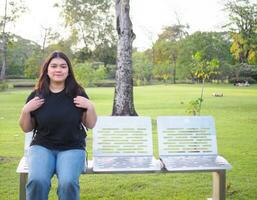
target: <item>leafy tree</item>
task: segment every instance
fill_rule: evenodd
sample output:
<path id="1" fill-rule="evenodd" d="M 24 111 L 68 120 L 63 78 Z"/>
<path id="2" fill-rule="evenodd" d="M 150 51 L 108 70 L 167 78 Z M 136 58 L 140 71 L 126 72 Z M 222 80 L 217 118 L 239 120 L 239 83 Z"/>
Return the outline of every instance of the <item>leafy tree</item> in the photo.
<path id="1" fill-rule="evenodd" d="M 80 49 L 74 53 L 74 58 L 77 63 L 83 63 L 87 61 L 92 61 L 93 59 L 93 54 L 92 50 L 88 49 L 90 48 L 84 47 Z"/>
<path id="2" fill-rule="evenodd" d="M 76 66 L 74 68 L 74 72 L 75 76 L 79 83 L 83 85 L 85 87 L 92 83 L 94 79 L 93 73 L 94 75 L 94 70 L 89 63 L 78 63 L 80 64 L 76 64 Z"/>
<path id="3" fill-rule="evenodd" d="M 217 69 L 219 68 L 219 62 L 218 60 L 214 58 L 211 60 L 210 61 L 203 58 L 203 55 L 200 53 L 202 52 L 197 52 L 193 57 L 194 64 L 193 62 L 194 67 L 193 71 L 192 71 L 195 76 L 202 81 L 202 86 L 200 98 L 198 98 L 189 102 L 189 106 L 187 110 L 187 112 L 191 113 L 194 115 L 199 114 L 200 116 L 202 101 L 203 103 L 203 97 L 205 80 L 210 78 L 212 76 L 210 75 L 216 74 L 218 73 Z"/>
<path id="4" fill-rule="evenodd" d="M 41 50 L 41 48 L 39 51 L 35 51 L 26 61 L 25 64 L 25 68 L 24 73 L 25 77 L 30 78 L 34 78 L 34 79 L 39 77 L 40 67 L 43 61 L 43 54 Z"/>
<path id="5" fill-rule="evenodd" d="M 192 66 L 193 61 L 194 63 L 192 55 L 194 55 L 198 52 L 201 52 L 203 59 L 210 60 L 214 58 L 218 59 L 220 63 L 220 73 L 212 76 L 213 78 L 226 79 L 231 75 L 232 70 L 231 65 L 233 62 L 233 58 L 230 52 L 231 39 L 228 33 L 224 32 L 195 32 L 180 41 L 180 46 L 178 54 L 178 58 L 177 62 L 178 66 L 178 75 L 181 79 L 185 78 L 194 80 L 195 76 L 192 72 L 193 64 Z"/>
<path id="6" fill-rule="evenodd" d="M 105 75 L 105 70 L 104 66 L 100 66 L 96 69 L 93 68 L 92 64 L 86 63 L 79 63 L 74 66 L 74 70 L 75 76 L 79 83 L 83 85 L 85 87 L 92 85 L 95 81 L 104 79 Z"/>
<path id="7" fill-rule="evenodd" d="M 172 74 L 170 64 L 167 62 L 163 62 L 160 64 L 155 65 L 153 71 L 154 77 L 160 80 L 163 80 L 165 83 L 171 78 Z"/>
<path id="8" fill-rule="evenodd" d="M 53 43 L 42 49 L 39 47 L 34 51 L 33 52 L 26 61 L 25 65 L 25 69 L 24 73 L 26 77 L 33 78 L 37 78 L 39 74 L 39 70 L 42 63 L 45 58 L 46 55 L 48 55 L 54 51 L 57 50 L 65 52 L 68 57 L 72 59 L 73 59 L 73 53 L 71 49 L 71 44 L 72 42 L 70 38 L 66 39 L 68 40 L 60 40 L 59 42 L 55 43 Z"/>
<path id="9" fill-rule="evenodd" d="M 94 63 L 99 62 L 103 63 L 106 73 L 107 78 L 115 79 L 115 74 L 116 66 L 114 66 L 116 63 L 117 50 L 117 46 L 115 45 L 110 46 L 106 43 L 107 44 L 99 45 L 93 50 L 88 49 L 90 48 L 85 47 L 81 49 L 80 49 L 74 53 L 74 61 L 77 63 L 91 62 Z"/>
<path id="10" fill-rule="evenodd" d="M 62 13 L 65 20 L 67 26 L 68 26 L 72 29 L 72 33 L 73 37 L 77 37 L 76 42 L 80 42 L 80 46 L 92 49 L 101 44 L 107 43 L 112 44 L 115 40 L 114 36 L 113 17 L 114 12 L 113 11 L 113 2 L 108 0 L 85 0 L 81 1 L 67 0 L 62 0 L 61 4 L 55 4 L 55 6 L 62 8 Z"/>
<path id="11" fill-rule="evenodd" d="M 115 79 L 116 71 L 117 67 L 116 64 L 110 65 L 111 64 L 107 65 L 106 70 L 106 79 Z"/>
<path id="12" fill-rule="evenodd" d="M 195 100 L 191 100 L 188 105 L 186 109 L 186 112 L 190 114 L 194 115 L 194 116 L 199 114 L 200 115 L 201 108 L 201 104 L 203 101 L 203 99 L 202 98 L 198 98 Z"/>
<path id="13" fill-rule="evenodd" d="M 115 45 L 110 46 L 106 43 L 99 45 L 92 51 L 94 61 L 103 62 L 104 64 L 104 66 L 107 70 L 107 65 L 110 64 L 116 64 L 117 50 L 117 46 Z"/>
<path id="14" fill-rule="evenodd" d="M 61 40 L 56 43 L 53 43 L 46 47 L 45 52 L 44 50 L 44 55 L 48 55 L 54 51 L 57 50 L 65 52 L 66 55 L 71 59 L 73 59 L 73 53 L 71 49 L 71 46 L 72 42 L 69 38 L 66 40 Z"/>
<path id="15" fill-rule="evenodd" d="M 188 32 L 185 30 L 190 27 L 183 25 L 180 24 L 180 23 L 174 25 L 165 27 L 163 31 L 159 36 L 159 39 L 157 40 L 165 41 L 169 43 L 168 54 L 169 55 L 168 58 L 170 61 L 171 65 L 173 69 L 173 82 L 175 85 L 176 81 L 176 73 L 178 54 L 180 47 L 180 40 L 188 36 Z"/>
<path id="16" fill-rule="evenodd" d="M 188 36 L 188 32 L 185 30 L 189 28 L 189 26 L 187 25 L 182 25 L 179 23 L 180 24 L 176 24 L 171 26 L 164 27 L 163 33 L 159 34 L 159 40 L 161 40 L 176 41 L 180 40 L 185 37 Z"/>
<path id="17" fill-rule="evenodd" d="M 172 68 L 171 66 L 175 63 L 171 63 L 171 52 L 173 51 L 177 51 L 173 47 L 174 42 L 172 41 L 163 40 L 159 40 L 155 43 L 154 48 L 155 52 L 154 63 L 153 75 L 157 78 L 166 82 L 174 75 L 172 72 Z"/>
<path id="18" fill-rule="evenodd" d="M 95 81 L 101 80 L 105 79 L 106 75 L 106 68 L 102 65 L 98 67 L 95 71 Z"/>
<path id="19" fill-rule="evenodd" d="M 9 24 L 11 24 L 15 22 L 25 10 L 26 9 L 22 0 L 16 0 L 11 1 L 5 0 L 5 7 L 4 16 L 0 16 L 0 28 L 2 29 L 0 37 L 0 48 L 2 56 L 2 64 L 0 74 L 0 81 L 5 79 L 6 68 L 7 50 L 7 46 L 9 39 L 10 35 L 11 34 L 7 32 L 6 27 Z"/>
<path id="20" fill-rule="evenodd" d="M 257 56 L 257 3 L 252 3 L 248 0 L 234 0 L 236 1 L 229 0 L 225 5 L 225 9 L 229 15 L 230 23 L 224 27 L 229 27 L 233 40 L 231 48 L 231 52 L 237 60 L 241 63 L 247 63 L 256 64 Z"/>
<path id="21" fill-rule="evenodd" d="M 24 75 L 25 65 L 27 61 L 27 59 L 31 57 L 35 52 L 40 52 L 41 50 L 39 45 L 32 41 L 25 39 L 21 38 L 20 36 L 14 35 L 9 39 L 9 42 L 7 46 L 8 50 L 7 61 L 8 67 L 6 71 L 6 75 L 8 76 L 23 77 Z"/>
<path id="22" fill-rule="evenodd" d="M 53 31 L 52 28 L 44 28 L 43 26 L 44 31 L 44 35 L 42 47 L 42 51 L 44 56 L 46 55 L 45 51 L 46 47 L 50 45 L 56 41 L 60 38 L 60 34 L 56 32 Z"/>
<path id="23" fill-rule="evenodd" d="M 188 35 L 183 38 L 176 41 L 175 39 L 170 41 L 166 39 L 162 36 L 163 39 L 156 42 L 154 46 L 155 52 L 155 56 L 154 63 L 155 65 L 154 76 L 161 79 L 160 72 L 167 77 L 167 73 L 172 73 L 168 76 L 171 78 L 174 74 L 174 65 L 176 70 L 176 75 L 182 79 L 190 79 L 194 80 L 196 76 L 192 72 L 193 67 L 192 63 L 194 62 L 192 55 L 194 55 L 199 51 L 204 59 L 211 60 L 216 57 L 220 63 L 220 69 L 219 67 L 221 73 L 213 75 L 212 74 L 212 78 L 221 79 L 227 79 L 227 77 L 231 75 L 232 70 L 231 65 L 233 62 L 233 58 L 230 52 L 231 39 L 228 33 L 224 32 L 195 32 L 194 34 Z M 159 70 L 155 69 L 158 67 L 162 67 L 165 69 Z M 168 65 L 171 68 L 168 71 Z M 173 79 L 174 82 L 174 76 Z"/>
<path id="24" fill-rule="evenodd" d="M 257 83 L 257 65 L 250 65 L 246 63 L 238 63 L 232 66 L 236 70 L 232 71 L 234 72 L 229 80 L 230 82 L 235 84 L 238 83 L 248 82 L 249 83 Z"/>
<path id="25" fill-rule="evenodd" d="M 162 62 L 166 63 L 170 63 L 170 42 L 165 40 L 158 40 L 154 45 L 155 52 L 154 63 L 155 64 L 161 64 Z"/>
<path id="26" fill-rule="evenodd" d="M 194 61 L 193 65 L 194 65 L 193 71 L 194 75 L 204 83 L 206 79 L 209 79 L 213 74 L 217 74 L 218 72 L 217 70 L 219 66 L 219 62 L 217 59 L 213 58 L 213 59 L 209 61 L 203 58 L 201 52 L 197 52 L 193 57 L 193 61 Z"/>
<path id="27" fill-rule="evenodd" d="M 145 84 L 151 80 L 152 78 L 152 74 L 153 66 L 151 61 L 149 57 L 145 52 L 135 52 L 132 54 L 133 68 L 133 76 L 136 81 L 137 85 L 141 85 L 141 83 Z"/>

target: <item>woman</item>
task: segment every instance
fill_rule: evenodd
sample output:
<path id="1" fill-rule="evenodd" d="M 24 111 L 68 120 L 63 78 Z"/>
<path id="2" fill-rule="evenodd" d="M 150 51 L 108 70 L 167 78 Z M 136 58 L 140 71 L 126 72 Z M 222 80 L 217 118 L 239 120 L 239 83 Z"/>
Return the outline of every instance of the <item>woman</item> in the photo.
<path id="1" fill-rule="evenodd" d="M 58 188 L 57 192 L 59 200 L 78 200 L 80 195 L 79 182 L 79 176 L 84 169 L 85 157 L 85 133 L 83 125 L 88 128 L 93 128 L 97 118 L 94 106 L 88 98 L 83 88 L 75 80 L 70 61 L 64 53 L 56 51 L 51 54 L 46 60 L 42 66 L 39 80 L 35 89 L 29 96 L 22 110 L 19 122 L 21 127 L 24 132 L 28 132 L 33 130 L 33 137 L 29 151 L 29 171 L 28 182 L 26 188 L 26 200 L 47 200 L 51 185 L 51 179 L 55 173 L 58 179 Z"/>

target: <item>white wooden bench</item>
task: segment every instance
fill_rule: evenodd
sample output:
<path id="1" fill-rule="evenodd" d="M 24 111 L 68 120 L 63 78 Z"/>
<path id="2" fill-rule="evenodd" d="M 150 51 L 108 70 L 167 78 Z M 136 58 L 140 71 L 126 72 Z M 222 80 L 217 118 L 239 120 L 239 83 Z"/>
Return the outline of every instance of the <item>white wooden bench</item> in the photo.
<path id="1" fill-rule="evenodd" d="M 166 159 L 170 154 L 166 155 L 167 152 L 170 153 L 165 147 L 165 145 L 172 149 L 170 145 L 174 144 L 170 141 L 180 138 L 165 138 L 171 134 L 165 131 L 165 127 L 169 129 L 169 124 L 175 124 L 166 118 L 159 117 L 157 121 L 158 126 L 160 159 L 155 159 L 153 155 L 152 128 L 150 117 L 116 117 L 110 116 L 108 117 L 99 117 L 96 125 L 93 131 L 93 159 L 85 163 L 85 170 L 86 174 L 95 173 L 146 173 L 183 171 L 213 171 L 213 200 L 221 200 L 225 199 L 225 170 L 230 168 L 230 166 L 210 169 L 202 169 L 198 168 L 186 169 L 179 169 L 167 164 Z M 20 183 L 19 200 L 25 200 L 25 188 L 27 180 L 28 170 L 27 160 L 29 144 L 30 144 L 32 137 L 32 133 L 26 133 L 25 138 L 24 151 L 24 155 L 18 166 L 17 171 L 20 175 Z M 185 117 L 180 118 L 176 117 L 179 127 L 182 128 L 185 121 Z M 199 128 L 200 124 L 206 123 L 205 118 L 200 117 L 199 120 L 203 122 L 195 124 L 195 128 Z M 216 145 L 216 134 L 212 135 L 214 148 Z M 215 134 L 214 124 L 209 123 L 205 126 L 212 126 Z"/>
<path id="2" fill-rule="evenodd" d="M 212 199 L 225 200 L 226 182 L 226 170 L 231 169 L 231 165 L 222 157 L 218 155 L 217 151 L 216 132 L 213 118 L 209 116 L 181 116 L 177 117 L 173 116 L 162 116 L 157 118 L 158 139 L 159 155 L 164 167 L 167 172 L 195 172 L 199 171 L 206 172 L 213 172 L 213 192 Z"/>

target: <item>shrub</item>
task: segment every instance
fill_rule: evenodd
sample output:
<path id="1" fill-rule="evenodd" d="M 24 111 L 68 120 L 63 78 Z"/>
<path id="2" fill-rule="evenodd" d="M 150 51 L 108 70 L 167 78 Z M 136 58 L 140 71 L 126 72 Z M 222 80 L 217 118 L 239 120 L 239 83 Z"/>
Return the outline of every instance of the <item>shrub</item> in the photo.
<path id="1" fill-rule="evenodd" d="M 243 77 L 235 78 L 237 77 L 233 77 L 229 79 L 229 83 L 234 83 L 232 84 L 237 83 L 245 83 L 246 81 L 250 84 L 256 84 L 257 82 L 254 78 L 250 77 Z"/>
<path id="2" fill-rule="evenodd" d="M 94 82 L 104 79 L 106 73 L 105 72 L 105 68 L 102 66 L 100 66 L 96 69 L 93 68 L 91 64 L 87 63 L 79 63 L 75 65 L 74 70 L 75 76 L 78 81 L 83 87 L 92 86 L 94 85 Z"/>
<path id="3" fill-rule="evenodd" d="M 8 84 L 6 82 L 2 81 L 0 81 L 0 91 L 4 91 L 4 90 L 8 89 Z"/>

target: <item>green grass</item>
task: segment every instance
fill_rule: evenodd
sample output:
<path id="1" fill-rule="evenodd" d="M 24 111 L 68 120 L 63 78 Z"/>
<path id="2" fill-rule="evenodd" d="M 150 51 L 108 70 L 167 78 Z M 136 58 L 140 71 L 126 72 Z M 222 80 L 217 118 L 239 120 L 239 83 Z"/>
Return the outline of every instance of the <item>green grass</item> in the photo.
<path id="1" fill-rule="evenodd" d="M 218 148 L 219 154 L 224 156 L 232 165 L 233 169 L 227 172 L 227 199 L 232 200 L 251 200 L 256 199 L 257 167 L 257 85 L 252 85 L 249 87 L 236 87 L 229 85 L 207 85 L 205 89 L 204 100 L 202 108 L 202 115 L 210 115 L 214 116 L 216 125 Z M 116 200 L 125 200 L 129 199 L 148 200 L 193 200 L 206 199 L 211 196 L 212 186 L 212 178 L 211 173 L 174 173 L 164 174 L 156 173 L 156 174 L 88 175 L 81 176 L 81 199 Z M 7 200 L 18 200 L 19 176 L 15 171 L 19 161 L 23 154 L 23 144 L 24 136 L 18 125 L 19 113 L 30 90 L 10 90 L 5 92 L 0 92 L 0 199 Z M 157 146 L 156 117 L 162 115 L 186 115 L 185 111 L 187 103 L 191 100 L 200 96 L 200 85 L 158 85 L 156 86 L 134 87 L 135 106 L 139 115 L 146 116 L 150 116 L 153 120 L 154 152 L 156 156 L 158 155 Z M 89 88 L 86 91 L 95 103 L 98 115 L 110 115 L 112 110 L 113 98 L 114 92 L 113 88 Z M 57 181 L 54 176 L 49 200 L 56 200 L 56 186 Z M 92 157 L 91 145 L 92 141 L 92 135 L 89 131 L 88 142 L 89 159 Z M 212 97 L 213 92 L 223 93 L 225 97 Z"/>

